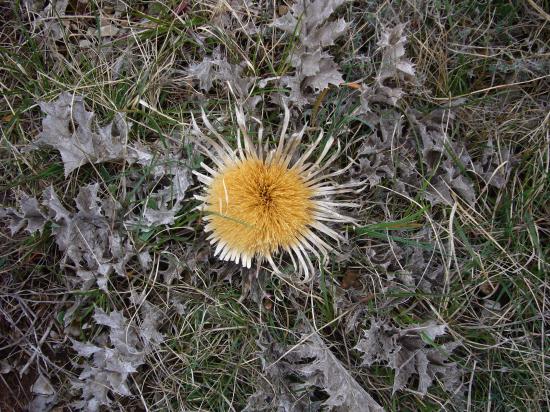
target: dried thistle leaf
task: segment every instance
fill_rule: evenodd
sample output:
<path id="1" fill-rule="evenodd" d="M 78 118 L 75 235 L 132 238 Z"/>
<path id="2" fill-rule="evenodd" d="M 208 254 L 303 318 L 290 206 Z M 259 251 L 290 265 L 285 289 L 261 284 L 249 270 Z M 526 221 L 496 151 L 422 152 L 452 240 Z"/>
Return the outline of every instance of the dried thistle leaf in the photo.
<path id="1" fill-rule="evenodd" d="M 316 93 L 327 88 L 330 84 L 337 85 L 343 83 L 342 75 L 332 57 L 328 53 L 323 52 L 323 48 L 333 45 L 335 40 L 345 33 L 348 27 L 344 19 L 339 19 L 335 21 L 325 21 L 332 15 L 336 8 L 345 3 L 345 0 L 298 0 L 285 15 L 273 21 L 272 26 L 284 31 L 289 34 L 297 34 L 297 43 L 289 57 L 290 64 L 297 70 L 293 76 L 286 76 L 282 78 L 282 83 L 291 89 L 290 100 L 299 107 L 305 104 L 309 101 L 302 93 L 302 87 L 309 88 Z"/>
<path id="2" fill-rule="evenodd" d="M 85 361 L 82 366 L 83 369 L 77 381 L 72 382 L 73 388 L 82 390 L 82 399 L 74 404 L 75 408 L 91 411 L 98 411 L 101 406 L 111 407 L 110 392 L 125 396 L 131 396 L 131 391 L 127 382 L 130 374 L 137 372 L 139 366 L 145 363 L 145 357 L 153 348 L 164 340 L 163 335 L 158 331 L 159 321 L 159 310 L 145 301 L 142 329 L 130 322 L 118 311 L 113 311 L 108 314 L 101 309 L 96 307 L 93 317 L 97 324 L 108 327 L 110 333 L 100 335 L 96 340 L 105 342 L 102 346 L 72 340 L 74 350 L 82 357 L 88 359 L 92 357 L 91 361 Z"/>
<path id="3" fill-rule="evenodd" d="M 36 381 L 34 383 L 31 388 L 32 393 L 40 395 L 53 395 L 55 392 L 55 390 L 48 378 L 41 374 L 40 374 Z"/>
<path id="4" fill-rule="evenodd" d="M 187 70 L 187 74 L 199 80 L 199 87 L 204 91 L 208 92 L 212 88 L 214 80 L 217 80 L 217 73 L 216 68 L 222 64 L 220 53 L 218 48 L 211 56 L 205 56 L 201 62 L 190 64 Z"/>
<path id="5" fill-rule="evenodd" d="M 107 291 L 108 278 L 113 270 L 120 275 L 125 275 L 125 264 L 136 253 L 127 238 L 122 236 L 112 229 L 112 217 L 105 213 L 114 213 L 118 207 L 110 198 L 102 199 L 98 197 L 98 183 L 82 187 L 76 199 L 77 213 L 71 213 L 64 208 L 52 187 L 46 188 L 43 194 L 43 204 L 49 210 L 49 217 L 54 224 L 52 228 L 59 249 L 65 252 L 76 270 L 77 276 L 81 278 L 81 288 L 86 289 L 95 283 L 102 289 Z"/>
<path id="6" fill-rule="evenodd" d="M 94 118 L 94 113 L 86 110 L 84 104 L 84 99 L 80 96 L 74 96 L 69 93 L 63 93 L 53 102 L 40 102 L 40 107 L 46 115 L 42 123 L 42 131 L 33 145 L 52 147 L 60 152 L 64 165 L 64 169 L 66 178 L 73 170 L 87 163 L 96 163 L 124 159 L 126 155 L 126 146 L 128 135 L 128 126 L 123 115 L 118 112 L 115 116 L 115 120 L 103 127 L 98 126 Z"/>
<path id="7" fill-rule="evenodd" d="M 265 374 L 267 379 L 260 379 L 257 383 L 257 390 L 248 399 L 244 411 L 248 412 L 265 411 L 291 412 L 298 411 L 318 411 L 321 407 L 321 402 L 312 399 L 307 395 L 300 395 L 304 391 L 295 390 L 295 379 L 292 379 L 293 373 L 288 360 L 292 358 L 292 354 L 285 356 L 288 348 L 278 343 L 267 333 L 262 333 L 257 343 L 260 350 L 258 354 L 262 364 L 262 369 Z"/>
<path id="8" fill-rule="evenodd" d="M 442 203 L 450 205 L 455 203 L 450 191 L 452 190 L 470 204 L 474 204 L 476 199 L 475 195 L 476 191 L 470 179 L 464 176 L 460 166 L 464 167 L 471 163 L 471 158 L 463 144 L 452 140 L 448 134 L 446 128 L 452 116 L 450 113 L 439 110 L 423 115 L 411 110 L 407 114 L 422 141 L 422 159 L 433 176 L 430 182 L 430 186 L 424 194 L 425 199 L 434 204 Z"/>
<path id="9" fill-rule="evenodd" d="M 474 169 L 478 174 L 486 183 L 499 189 L 503 188 L 508 180 L 512 167 L 515 162 L 515 160 L 511 154 L 510 148 L 500 147 L 495 147 L 492 138 L 489 139 L 480 159 L 474 163 Z"/>
<path id="10" fill-rule="evenodd" d="M 145 176 L 139 175 L 130 177 L 129 186 L 136 185 L 131 201 L 142 207 L 139 213 L 129 213 L 124 223 L 127 227 L 137 229 L 154 227 L 160 225 L 170 225 L 174 223 L 176 215 L 181 208 L 181 204 L 192 181 L 190 170 L 184 157 L 174 149 L 174 153 L 163 154 L 160 159 L 153 159 L 146 165 L 153 170 L 147 172 Z"/>
<path id="11" fill-rule="evenodd" d="M 219 82 L 222 84 L 228 84 L 230 88 L 238 98 L 244 101 L 248 96 L 250 89 L 254 82 L 254 77 L 243 76 L 243 72 L 246 67 L 242 64 L 232 64 L 228 62 L 225 56 L 222 56 L 220 49 L 218 48 L 209 56 L 205 56 L 201 62 L 191 64 L 187 69 L 187 74 L 199 80 L 199 87 L 206 92 L 212 88 L 214 82 Z"/>
<path id="12" fill-rule="evenodd" d="M 271 25 L 292 34 L 296 29 L 299 21 L 302 26 L 301 30 L 306 36 L 319 29 L 317 27 L 328 19 L 338 7 L 345 3 L 345 0 L 298 0 L 293 4 L 288 13 L 274 21 Z"/>
<path id="13" fill-rule="evenodd" d="M 407 37 L 403 34 L 406 24 L 399 24 L 391 28 L 385 28 L 382 32 L 378 44 L 382 49 L 382 59 L 380 68 L 377 77 L 377 81 L 380 85 L 384 85 L 385 80 L 389 78 L 405 79 L 413 77 L 415 74 L 414 66 L 410 60 L 405 57 L 405 46 L 407 42 Z"/>
<path id="14" fill-rule="evenodd" d="M 0 360 L 0 374 L 5 374 L 10 373 L 13 369 L 9 362 L 7 360 L 3 359 L 4 360 Z"/>
<path id="15" fill-rule="evenodd" d="M 164 335 L 158 331 L 164 317 L 162 311 L 153 305 L 146 301 L 144 301 L 141 310 L 143 319 L 138 331 L 139 334 L 144 346 L 147 347 L 157 346 L 164 341 Z"/>
<path id="16" fill-rule="evenodd" d="M 342 75 L 338 69 L 338 65 L 331 59 L 325 58 L 321 58 L 321 59 L 318 65 L 318 73 L 313 76 L 307 76 L 303 84 L 307 87 L 308 86 L 316 93 L 320 92 L 326 88 L 331 84 L 336 85 L 343 83 L 343 79 Z"/>
<path id="17" fill-rule="evenodd" d="M 367 113 L 371 112 L 371 103 L 383 103 L 390 106 L 396 106 L 404 94 L 403 90 L 398 86 L 414 79 L 415 75 L 414 65 L 406 56 L 406 52 L 405 47 L 407 42 L 407 38 L 404 34 L 405 24 L 399 24 L 391 28 L 383 27 L 378 44 L 382 52 L 382 56 L 373 87 L 363 86 L 360 100 L 362 105 L 358 111 L 360 113 Z"/>
<path id="18" fill-rule="evenodd" d="M 375 363 L 383 363 L 395 370 L 393 393 L 407 386 L 409 381 L 413 375 L 417 375 L 419 380 L 417 390 L 424 396 L 436 377 L 442 382 L 445 389 L 453 393 L 457 394 L 461 387 L 462 372 L 455 363 L 446 363 L 452 352 L 460 343 L 456 341 L 433 348 L 426 341 L 431 342 L 446 333 L 446 325 L 442 325 L 431 322 L 402 329 L 391 326 L 388 321 L 371 319 L 371 327 L 364 332 L 364 336 L 358 343 L 355 349 L 363 353 L 362 365 L 368 367 Z"/>
<path id="19" fill-rule="evenodd" d="M 57 400 L 57 392 L 53 386 L 48 378 L 41 373 L 34 383 L 31 388 L 31 392 L 35 395 L 32 400 L 28 407 L 28 411 L 45 412 L 50 411 L 55 404 Z"/>
<path id="20" fill-rule="evenodd" d="M 249 399 L 248 410 L 278 410 L 282 411 L 307 410 L 340 410 L 383 411 L 382 407 L 365 391 L 330 350 L 319 335 L 311 326 L 304 318 L 302 337 L 299 345 L 288 348 L 280 345 L 268 338 L 258 342 L 263 351 L 259 355 L 262 360 L 263 368 L 269 377 L 270 388 L 262 387 L 253 395 Z M 307 393 L 311 393 L 316 389 L 326 392 L 329 398 L 323 402 L 312 400 L 308 395 L 300 396 L 299 393 L 304 393 L 305 388 Z M 297 384 L 296 376 L 302 381 Z"/>
<path id="21" fill-rule="evenodd" d="M 44 38 L 49 41 L 55 41 L 63 38 L 63 29 L 62 24 L 57 17 L 65 16 L 69 1 L 70 0 L 53 0 L 46 3 L 46 7 L 44 7 L 44 1 L 30 0 L 24 0 L 23 3 L 27 10 L 38 14 L 33 23 L 34 28 L 42 28 Z"/>
<path id="22" fill-rule="evenodd" d="M 0 219 L 8 219 L 8 226 L 12 234 L 12 235 L 18 232 L 23 228 L 31 234 L 37 231 L 42 231 L 47 220 L 47 217 L 40 207 L 36 198 L 30 196 L 23 192 L 21 192 L 18 200 L 19 206 L 18 210 L 14 208 L 0 208 Z"/>
<path id="23" fill-rule="evenodd" d="M 315 359 L 309 363 L 299 363 L 294 365 L 292 369 L 302 377 L 307 384 L 314 385 L 324 390 L 330 396 L 322 405 L 331 408 L 344 408 L 344 410 L 383 411 L 383 409 L 357 382 L 325 344 L 321 338 L 315 331 L 307 333 L 308 339 L 296 349 L 295 354 L 302 360 Z"/>

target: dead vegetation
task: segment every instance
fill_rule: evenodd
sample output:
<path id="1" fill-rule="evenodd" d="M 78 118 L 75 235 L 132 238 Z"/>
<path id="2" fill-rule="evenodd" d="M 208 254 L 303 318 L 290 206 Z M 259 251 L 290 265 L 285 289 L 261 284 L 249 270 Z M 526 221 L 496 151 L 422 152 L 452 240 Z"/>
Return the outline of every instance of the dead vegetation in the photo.
<path id="1" fill-rule="evenodd" d="M 410 1 L 385 3 L 337 0 L 255 1 L 23 0 L 1 3 L 0 62 L 1 113 L 0 350 L 0 408 L 8 410 L 245 410 L 249 411 L 354 410 L 549 410 L 548 355 L 548 174 L 550 167 L 548 1 Z M 351 213 L 359 225 L 334 226 L 346 239 L 323 266 L 314 258 L 316 269 L 309 283 L 301 283 L 288 256 L 281 261 L 282 274 L 273 274 L 268 265 L 250 269 L 217 260 L 203 230 L 204 220 L 194 196 L 202 189 L 191 173 L 203 160 L 192 125 L 203 109 L 215 130 L 236 150 L 239 125 L 235 105 L 242 108 L 253 140 L 263 127 L 264 139 L 276 144 L 289 105 L 291 134 L 306 126 L 304 142 L 313 142 L 322 130 L 343 148 L 332 169 L 349 168 L 333 179 L 335 185 L 362 184 Z"/>

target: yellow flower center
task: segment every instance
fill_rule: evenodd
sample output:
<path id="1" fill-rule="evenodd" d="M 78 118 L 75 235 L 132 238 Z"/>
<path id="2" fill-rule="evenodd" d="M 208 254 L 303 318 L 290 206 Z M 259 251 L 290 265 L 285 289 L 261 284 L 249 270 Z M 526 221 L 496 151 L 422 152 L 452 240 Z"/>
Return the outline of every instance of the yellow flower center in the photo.
<path id="1" fill-rule="evenodd" d="M 210 223 L 215 234 L 232 249 L 250 256 L 269 256 L 281 248 L 287 249 L 297 244 L 307 225 L 312 222 L 313 204 L 311 200 L 313 192 L 305 183 L 303 178 L 296 172 L 277 162 L 269 164 L 257 159 L 247 159 L 241 163 L 221 171 L 214 178 L 208 190 L 206 211 L 212 214 Z"/>

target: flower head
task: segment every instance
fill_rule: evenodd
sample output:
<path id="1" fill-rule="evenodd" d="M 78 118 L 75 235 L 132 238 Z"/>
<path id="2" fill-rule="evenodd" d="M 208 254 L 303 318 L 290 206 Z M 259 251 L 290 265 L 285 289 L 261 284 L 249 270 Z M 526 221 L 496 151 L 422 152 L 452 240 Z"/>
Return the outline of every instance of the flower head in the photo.
<path id="1" fill-rule="evenodd" d="M 307 277 L 314 270 L 309 254 L 325 259 L 332 248 L 323 238 L 328 237 L 338 242 L 344 237 L 323 222 L 353 222 L 352 218 L 339 214 L 336 208 L 356 206 L 350 203 L 338 203 L 330 199 L 333 195 L 353 191 L 354 184 L 333 186 L 329 179 L 344 172 L 347 168 L 330 173 L 326 172 L 329 166 L 336 160 L 340 153 L 339 142 L 331 157 L 326 158 L 334 145 L 334 138 L 329 138 L 315 161 L 309 160 L 323 139 L 323 132 L 300 156 L 298 150 L 306 128 L 288 138 L 289 111 L 285 106 L 285 116 L 277 147 L 271 149 L 263 143 L 263 127 L 258 131 L 258 141 L 255 146 L 249 137 L 242 109 L 236 108 L 236 115 L 239 128 L 237 135 L 238 148 L 234 150 L 212 126 L 203 111 L 203 122 L 216 139 L 204 134 L 193 119 L 193 126 L 202 141 L 199 145 L 205 154 L 213 162 L 213 167 L 200 163 L 207 174 L 194 172 L 205 186 L 205 194 L 196 197 L 202 202 L 200 208 L 206 212 L 206 231 L 210 233 L 209 240 L 216 245 L 215 254 L 223 260 L 230 260 L 250 268 L 253 260 L 267 260 L 277 272 L 277 266 L 273 258 L 282 250 L 289 254 L 296 269 Z"/>

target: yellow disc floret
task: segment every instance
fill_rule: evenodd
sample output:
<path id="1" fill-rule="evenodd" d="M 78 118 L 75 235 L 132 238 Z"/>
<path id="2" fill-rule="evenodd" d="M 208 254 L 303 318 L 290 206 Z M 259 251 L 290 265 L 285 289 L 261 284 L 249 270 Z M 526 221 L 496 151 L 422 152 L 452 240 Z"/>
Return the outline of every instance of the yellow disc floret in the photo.
<path id="1" fill-rule="evenodd" d="M 256 256 L 270 256 L 281 248 L 286 249 L 295 245 L 299 240 L 307 225 L 311 223 L 313 204 L 311 200 L 313 193 L 304 180 L 297 172 L 277 162 L 267 163 L 259 159 L 249 158 L 225 169 L 215 176 L 208 190 L 206 211 L 210 213 L 210 224 L 213 232 L 219 240 L 241 254 L 251 257 Z"/>

